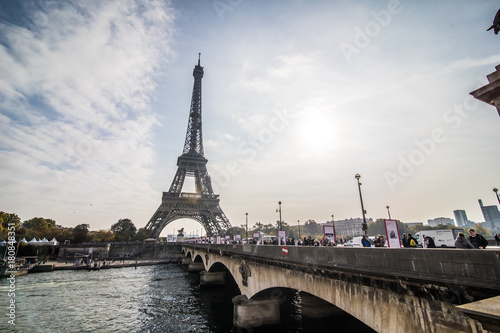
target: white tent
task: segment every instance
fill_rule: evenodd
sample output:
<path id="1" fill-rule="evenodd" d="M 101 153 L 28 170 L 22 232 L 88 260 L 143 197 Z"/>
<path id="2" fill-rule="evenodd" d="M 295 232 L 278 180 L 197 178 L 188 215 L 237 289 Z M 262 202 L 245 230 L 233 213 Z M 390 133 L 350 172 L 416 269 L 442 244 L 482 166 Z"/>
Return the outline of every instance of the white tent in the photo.
<path id="1" fill-rule="evenodd" d="M 23 239 L 22 239 L 18 242 L 28 244 L 28 242 L 23 236 Z"/>
<path id="2" fill-rule="evenodd" d="M 45 245 L 49 243 L 49 241 L 44 237 L 43 239 L 39 241 L 40 245 Z"/>
<path id="3" fill-rule="evenodd" d="M 4 246 L 8 243 L 6 241 L 2 239 L 0 243 L 0 246 Z"/>
<path id="4" fill-rule="evenodd" d="M 36 238 L 35 236 L 31 241 L 28 242 L 28 244 L 33 245 L 38 245 L 39 242 Z"/>
<path id="5" fill-rule="evenodd" d="M 59 245 L 59 243 L 55 238 L 55 236 L 49 243 L 51 245 L 55 245 L 53 246 L 58 245 Z"/>

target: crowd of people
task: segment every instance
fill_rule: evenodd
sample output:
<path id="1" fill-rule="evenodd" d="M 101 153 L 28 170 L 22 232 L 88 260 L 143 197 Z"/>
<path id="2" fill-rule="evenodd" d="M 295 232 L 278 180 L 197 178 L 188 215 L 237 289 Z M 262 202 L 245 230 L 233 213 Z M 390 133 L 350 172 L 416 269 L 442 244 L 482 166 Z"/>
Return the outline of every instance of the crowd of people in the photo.
<path id="1" fill-rule="evenodd" d="M 466 238 L 464 232 L 459 232 L 457 237 L 455 241 L 455 247 L 459 249 L 484 249 L 488 246 L 488 242 L 485 237 L 481 235 L 476 233 L 474 229 L 469 229 L 469 233 L 470 237 Z M 404 247 L 417 247 L 417 241 L 413 238 L 411 234 L 403 234 L 403 238 L 402 242 Z M 436 246 L 433 238 L 425 235 L 422 246 L 424 248 L 436 248 Z M 495 236 L 495 240 L 500 239 L 499 235 L 497 233 Z M 497 246 L 500 246 L 500 242 L 497 240 Z"/>
<path id="2" fill-rule="evenodd" d="M 474 229 L 469 229 L 469 237 L 466 238 L 464 232 L 459 232 L 455 242 L 455 247 L 459 249 L 484 249 L 488 246 L 488 242 L 484 236 L 476 233 Z M 334 246 L 338 245 L 325 236 L 321 239 L 313 239 L 309 236 L 295 241 L 295 238 L 286 238 L 286 245 L 313 246 Z M 386 247 L 386 240 L 383 235 L 379 235 L 371 242 L 368 236 L 363 236 L 361 243 L 363 247 Z M 404 248 L 418 248 L 418 241 L 409 233 L 404 233 L 401 241 Z M 433 238 L 429 236 L 425 236 L 422 243 L 422 248 L 435 248 L 437 247 Z M 278 241 L 275 237 L 272 241 L 263 241 L 263 245 L 278 245 Z M 495 234 L 494 237 L 497 246 L 500 247 L 500 234 Z M 249 244 L 258 244 L 258 239 L 250 239 Z M 344 240 L 340 240 L 338 244 L 343 244 Z"/>

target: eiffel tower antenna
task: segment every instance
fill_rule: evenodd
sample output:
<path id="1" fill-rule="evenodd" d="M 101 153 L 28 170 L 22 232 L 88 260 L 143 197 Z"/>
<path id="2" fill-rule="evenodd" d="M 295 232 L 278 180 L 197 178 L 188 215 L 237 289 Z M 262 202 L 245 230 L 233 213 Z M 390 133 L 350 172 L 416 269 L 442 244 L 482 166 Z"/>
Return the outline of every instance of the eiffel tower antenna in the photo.
<path id="1" fill-rule="evenodd" d="M 182 154 L 177 160 L 178 169 L 168 192 L 163 192 L 162 202 L 145 227 L 151 232 L 151 237 L 158 238 L 165 226 L 175 220 L 182 218 L 188 218 L 198 221 L 205 228 L 207 236 L 222 235 L 223 231 L 228 229 L 231 225 L 219 205 L 219 195 L 214 194 L 206 166 L 208 161 L 204 156 L 202 133 L 202 85 L 201 85 L 204 72 L 203 68 L 200 64 L 201 53 L 200 52 L 198 62 L 193 71 L 194 82 L 186 137 Z M 182 192 L 183 187 L 186 176 L 195 178 L 195 193 Z"/>

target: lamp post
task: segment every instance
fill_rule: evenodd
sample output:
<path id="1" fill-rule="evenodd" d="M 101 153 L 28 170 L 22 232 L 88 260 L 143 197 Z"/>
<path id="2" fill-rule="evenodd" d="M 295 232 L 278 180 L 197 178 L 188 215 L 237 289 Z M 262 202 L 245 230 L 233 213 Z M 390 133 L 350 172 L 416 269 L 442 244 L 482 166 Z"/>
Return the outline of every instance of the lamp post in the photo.
<path id="1" fill-rule="evenodd" d="M 246 241 L 248 245 L 248 213 L 245 213 L 246 217 Z"/>
<path id="2" fill-rule="evenodd" d="M 296 221 L 298 222 L 298 239 L 302 238 L 301 237 L 300 230 L 300 220 Z"/>
<path id="3" fill-rule="evenodd" d="M 367 229 L 366 218 L 365 216 L 366 212 L 364 208 L 362 197 L 361 189 L 361 185 L 362 185 L 359 180 L 361 176 L 359 175 L 361 174 L 356 174 L 355 177 L 358 183 L 358 187 L 359 191 L 361 205 L 362 211 L 363 221 L 362 228 L 364 232 L 364 235 L 367 236 Z"/>
<path id="4" fill-rule="evenodd" d="M 334 220 L 334 215 L 333 214 L 331 215 L 332 219 L 332 225 L 333 229 L 335 229 Z M 335 237 L 336 239 L 336 234 Z"/>
<path id="5" fill-rule="evenodd" d="M 390 211 L 390 207 L 388 206 L 386 206 L 388 213 L 389 219 L 391 219 Z"/>
<path id="6" fill-rule="evenodd" d="M 279 212 L 279 230 L 282 230 L 282 225 L 281 210 L 281 206 L 282 202 L 280 201 L 278 201 L 279 207 L 276 211 L 277 212 Z"/>
<path id="7" fill-rule="evenodd" d="M 494 193 L 495 192 L 497 199 L 500 205 L 500 197 L 498 193 L 498 189 L 497 188 L 493 188 Z"/>

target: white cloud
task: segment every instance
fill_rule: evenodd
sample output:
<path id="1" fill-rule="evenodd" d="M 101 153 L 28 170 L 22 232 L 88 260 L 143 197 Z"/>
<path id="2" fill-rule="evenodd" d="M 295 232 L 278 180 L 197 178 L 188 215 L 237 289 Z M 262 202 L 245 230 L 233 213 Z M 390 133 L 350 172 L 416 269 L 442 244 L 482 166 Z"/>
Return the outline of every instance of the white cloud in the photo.
<path id="1" fill-rule="evenodd" d="M 0 48 L 0 95 L 2 157 L 0 162 L 2 190 L 0 194 L 2 209 L 10 212 L 10 207 L 19 207 L 19 202 L 26 202 L 23 208 L 13 211 L 25 219 L 44 214 L 64 225 L 81 223 L 100 224 L 100 228 L 108 226 L 118 219 L 116 211 L 131 218 L 137 215 L 126 202 L 145 202 L 152 193 L 147 183 L 151 172 L 149 168 L 155 159 L 151 139 L 151 129 L 158 122 L 149 105 L 156 86 L 155 81 L 169 57 L 174 33 L 174 15 L 168 3 L 161 1 L 130 1 L 41 2 L 39 8 L 32 8 L 26 14 L 33 23 L 27 28 L 0 22 L 1 39 L 5 42 Z M 83 221 L 66 214 L 103 191 L 110 194 L 99 198 L 105 202 L 94 205 L 93 221 Z"/>
<path id="2" fill-rule="evenodd" d="M 456 70 L 465 69 L 482 66 L 487 65 L 492 65 L 497 66 L 500 62 L 500 54 L 495 54 L 486 57 L 478 58 L 469 58 L 469 57 L 462 59 L 456 61 L 445 68 L 449 71 Z"/>

